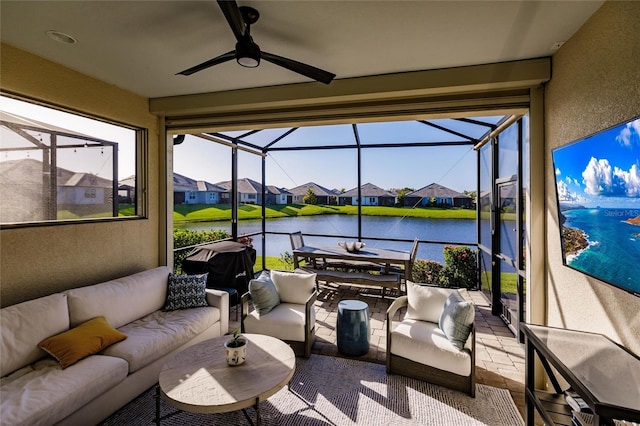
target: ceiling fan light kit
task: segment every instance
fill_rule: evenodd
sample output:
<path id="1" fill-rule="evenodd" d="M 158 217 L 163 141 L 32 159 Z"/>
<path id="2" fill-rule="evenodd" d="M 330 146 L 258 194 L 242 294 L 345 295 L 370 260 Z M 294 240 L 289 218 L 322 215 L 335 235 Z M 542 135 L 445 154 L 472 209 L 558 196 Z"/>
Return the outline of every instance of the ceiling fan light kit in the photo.
<path id="1" fill-rule="evenodd" d="M 260 48 L 253 40 L 250 34 L 250 26 L 256 22 L 260 16 L 259 12 L 253 8 L 245 6 L 239 7 L 235 1 L 216 0 L 222 11 L 236 39 L 235 51 L 228 52 L 178 73 L 180 75 L 189 75 L 228 61 L 235 58 L 239 65 L 250 68 L 258 67 L 262 59 L 284 68 L 328 85 L 335 77 L 333 73 L 290 59 L 266 52 L 261 52 Z"/>
<path id="2" fill-rule="evenodd" d="M 260 48 L 254 43 L 248 43 L 238 42 L 235 49 L 236 53 L 236 59 L 237 63 L 244 67 L 253 68 L 257 67 L 259 65 L 261 56 Z"/>

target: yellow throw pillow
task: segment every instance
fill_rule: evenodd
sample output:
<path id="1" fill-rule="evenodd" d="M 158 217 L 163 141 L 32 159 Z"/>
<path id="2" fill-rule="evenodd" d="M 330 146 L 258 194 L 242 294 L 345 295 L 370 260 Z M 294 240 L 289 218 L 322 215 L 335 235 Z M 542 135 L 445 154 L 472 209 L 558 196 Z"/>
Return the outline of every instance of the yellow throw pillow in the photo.
<path id="1" fill-rule="evenodd" d="M 38 344 L 38 347 L 45 351 L 55 358 L 60 364 L 63 369 L 90 355 L 97 353 L 111 345 L 127 338 L 127 336 L 109 325 L 103 316 L 99 316 L 88 321 L 72 329 L 62 333 L 45 339 Z"/>

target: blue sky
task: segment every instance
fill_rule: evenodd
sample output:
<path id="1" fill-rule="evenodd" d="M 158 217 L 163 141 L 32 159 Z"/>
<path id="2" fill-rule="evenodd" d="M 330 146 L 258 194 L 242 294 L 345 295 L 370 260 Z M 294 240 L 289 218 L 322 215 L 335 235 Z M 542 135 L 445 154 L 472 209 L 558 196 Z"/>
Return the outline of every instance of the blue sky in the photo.
<path id="1" fill-rule="evenodd" d="M 580 204 L 589 207 L 601 207 L 640 208 L 640 118 L 633 120 L 560 148 L 553 152 L 553 158 L 559 199 L 563 202 Z"/>
<path id="2" fill-rule="evenodd" d="M 408 187 L 418 189 L 435 182 L 459 191 L 476 190 L 476 153 L 471 146 L 446 147 L 386 148 L 367 148 L 362 150 L 362 184 L 369 182 L 385 189 Z M 266 183 L 280 187 L 291 188 L 309 182 L 314 182 L 331 189 L 351 189 L 357 186 L 357 154 L 355 149 L 336 149 L 330 150 L 280 151 L 270 152 L 266 159 Z M 230 179 L 230 148 L 188 135 L 184 143 L 174 147 L 174 171 L 192 178 L 213 183 Z M 416 121 L 399 123 L 373 123 L 358 125 L 358 133 L 362 144 L 441 141 L 459 141 L 463 139 L 434 129 Z M 281 147 L 355 144 L 352 125 L 302 127 L 273 146 Z M 239 157 L 239 176 L 261 181 L 261 158 L 242 151 Z M 250 136 L 245 139 L 260 146 L 284 133 L 285 129 L 270 129 Z M 467 131 L 463 122 L 458 125 L 458 131 Z M 245 132 L 228 132 L 232 136 L 237 136 Z"/>

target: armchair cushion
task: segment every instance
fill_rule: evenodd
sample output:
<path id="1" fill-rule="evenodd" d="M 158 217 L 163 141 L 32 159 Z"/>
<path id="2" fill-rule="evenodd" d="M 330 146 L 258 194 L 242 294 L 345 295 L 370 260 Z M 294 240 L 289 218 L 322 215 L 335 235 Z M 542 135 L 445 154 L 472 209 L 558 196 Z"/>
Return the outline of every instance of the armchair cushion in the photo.
<path id="1" fill-rule="evenodd" d="M 305 305 L 285 303 L 281 303 L 267 314 L 260 317 L 255 310 L 248 314 L 244 320 L 245 331 L 249 333 L 263 334 L 278 338 L 282 340 L 304 342 L 305 340 Z M 311 309 L 311 324 L 315 324 L 315 310 Z"/>
<path id="2" fill-rule="evenodd" d="M 460 350 L 453 345 L 436 323 L 406 319 L 397 325 L 391 333 L 391 345 L 388 349 L 391 353 L 418 363 L 463 376 L 470 376 L 472 367 L 471 363 L 472 357 L 470 350 Z"/>
<path id="3" fill-rule="evenodd" d="M 455 290 L 443 288 L 426 286 L 407 281 L 406 285 L 407 289 L 408 304 L 405 319 L 410 319 L 430 322 L 438 324 L 446 300 L 450 293 Z"/>
<path id="4" fill-rule="evenodd" d="M 279 295 L 281 303 L 288 303 L 304 305 L 309 297 L 314 292 L 316 281 L 316 274 L 303 272 L 298 270 L 293 272 L 272 270 L 271 277 Z"/>
<path id="5" fill-rule="evenodd" d="M 443 309 L 439 319 L 439 327 L 443 332 L 449 341 L 458 349 L 463 349 L 468 338 L 471 332 L 474 321 L 475 311 L 473 304 L 464 300 L 458 291 L 454 291 L 447 298 Z"/>
<path id="6" fill-rule="evenodd" d="M 268 313 L 280 304 L 280 298 L 277 290 L 267 271 L 263 271 L 258 278 L 250 280 L 248 289 L 254 306 L 258 315 L 264 315 Z"/>

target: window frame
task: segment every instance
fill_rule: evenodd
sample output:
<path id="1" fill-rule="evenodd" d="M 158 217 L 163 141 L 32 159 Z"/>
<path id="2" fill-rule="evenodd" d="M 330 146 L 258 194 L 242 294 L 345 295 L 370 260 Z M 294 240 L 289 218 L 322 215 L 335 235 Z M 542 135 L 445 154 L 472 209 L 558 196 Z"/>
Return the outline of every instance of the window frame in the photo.
<path id="1" fill-rule="evenodd" d="M 128 216 L 119 216 L 88 218 L 60 219 L 51 220 L 11 222 L 0 222 L 0 229 L 8 229 L 34 227 L 106 222 L 148 219 L 148 147 L 149 129 L 96 115 L 65 107 L 56 104 L 9 92 L 4 90 L 0 90 L 0 96 L 45 108 L 100 122 L 133 131 L 135 140 L 135 189 L 135 214 Z M 126 178 L 118 176 L 118 181 Z"/>

